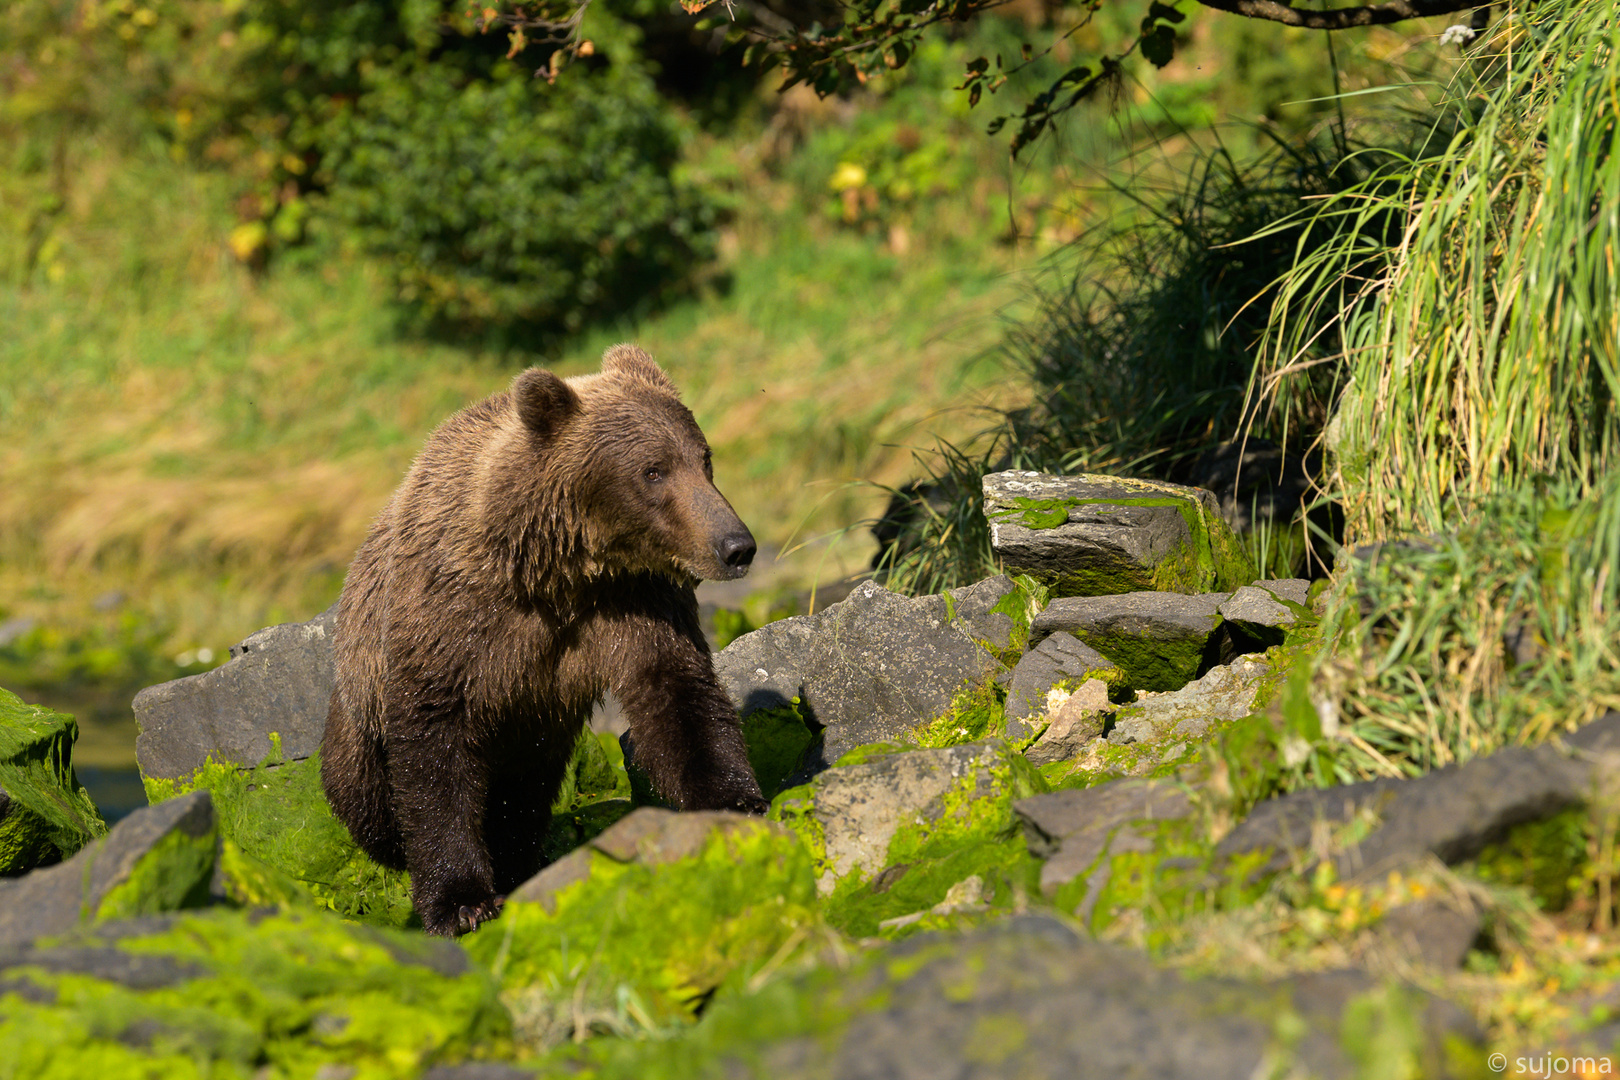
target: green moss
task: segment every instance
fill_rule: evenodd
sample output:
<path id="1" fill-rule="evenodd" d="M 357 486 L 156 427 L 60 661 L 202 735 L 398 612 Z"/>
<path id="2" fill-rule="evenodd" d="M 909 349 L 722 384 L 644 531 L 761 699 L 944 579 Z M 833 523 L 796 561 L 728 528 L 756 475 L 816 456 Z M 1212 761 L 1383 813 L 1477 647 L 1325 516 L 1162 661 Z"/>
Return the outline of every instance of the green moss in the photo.
<path id="1" fill-rule="evenodd" d="M 239 904 L 310 901 L 347 917 L 386 926 L 417 925 L 410 903 L 408 874 L 381 867 L 364 854 L 331 810 L 321 789 L 319 756 L 284 763 L 274 751 L 262 764 L 246 770 L 210 761 L 190 777 L 175 781 L 145 777 L 148 799 L 154 802 L 203 787 L 211 792 L 219 830 L 225 841 L 221 870 L 226 893 Z"/>
<path id="2" fill-rule="evenodd" d="M 1474 873 L 1482 880 L 1493 884 L 1526 886 L 1542 910 L 1552 912 L 1563 911 L 1583 888 L 1591 823 L 1590 813 L 1583 809 L 1571 809 L 1545 819 L 1516 826 L 1499 841 L 1483 850 L 1473 864 Z"/>
<path id="3" fill-rule="evenodd" d="M 1341 1015 L 1339 1039 L 1348 1059 L 1354 1064 L 1356 1080 L 1382 1080 L 1389 1077 L 1488 1076 L 1484 1049 L 1454 1037 L 1438 1047 L 1431 1046 L 1422 1021 L 1425 1005 L 1419 990 L 1391 983 L 1358 995 L 1349 1001 Z"/>
<path id="4" fill-rule="evenodd" d="M 216 825 L 198 836 L 192 836 L 180 829 L 173 829 L 139 859 L 126 880 L 107 892 L 94 914 L 98 921 L 168 912 L 203 906 L 208 902 L 210 883 L 215 867 L 218 833 Z"/>
<path id="5" fill-rule="evenodd" d="M 794 698 L 788 705 L 780 708 L 755 710 L 743 719 L 743 732 L 750 763 L 766 799 L 771 799 L 782 790 L 783 783 L 798 770 L 815 739 L 815 735 L 798 710 L 799 698 Z"/>
<path id="6" fill-rule="evenodd" d="M 661 1018 L 687 1018 L 721 985 L 748 979 L 797 931 L 813 923 L 815 888 L 809 853 L 795 839 L 760 824 L 713 835 L 697 857 L 657 866 L 619 862 L 592 849 L 589 875 L 554 894 L 554 910 L 535 902 L 510 902 L 498 919 L 462 940 L 469 953 L 495 973 L 509 995 L 542 996 L 560 1004 L 608 999 L 628 987 Z"/>
<path id="7" fill-rule="evenodd" d="M 1007 646 L 1002 648 L 990 643 L 981 641 L 999 660 L 1011 667 L 1027 647 L 1032 621 L 1048 604 L 1052 591 L 1030 574 L 1018 574 L 1011 577 L 1014 587 L 990 608 L 990 612 L 1005 615 L 1014 622 Z M 951 602 L 950 595 L 946 594 L 947 604 Z M 947 622 L 955 617 L 953 612 Z"/>
<path id="8" fill-rule="evenodd" d="M 73 717 L 26 703 L 10 693 L 0 689 L 0 787 L 10 799 L 10 809 L 0 827 L 0 876 L 21 874 L 34 867 L 68 858 L 90 841 L 107 833 L 106 825 L 84 788 L 77 781 L 70 755 L 79 730 Z"/>
<path id="9" fill-rule="evenodd" d="M 921 748 L 940 748 L 976 742 L 986 738 L 1004 735 L 1006 730 L 1005 707 L 1006 690 L 992 679 L 978 685 L 965 688 L 958 693 L 944 713 L 930 723 L 918 726 L 907 733 L 906 742 Z"/>
<path id="10" fill-rule="evenodd" d="M 163 932 L 116 941 L 117 948 L 133 955 L 170 958 L 195 976 L 168 986 L 137 989 L 87 976 L 20 969 L 45 995 L 0 994 L 0 1078 L 52 1080 L 137 1077 L 282 1078 L 314 1076 L 324 1067 L 360 1077 L 415 1077 L 430 1065 L 507 1048 L 510 1023 L 488 974 L 466 964 L 451 944 L 353 925 L 315 911 L 252 914 L 215 909 L 178 916 Z M 72 938 L 66 944 L 101 944 Z M 35 999 L 54 995 L 49 1005 Z"/>
<path id="11" fill-rule="evenodd" d="M 1126 926 L 1137 943 L 1157 952 L 1180 938 L 1185 923 L 1207 912 L 1250 906 L 1265 890 L 1267 880 L 1256 872 L 1266 857 L 1256 853 L 1217 862 L 1209 833 L 1200 812 L 1182 819 L 1136 821 L 1121 827 L 1132 831 L 1146 843 L 1129 845 L 1148 849 L 1101 853 L 1095 863 L 1056 890 L 1050 902 L 1059 910 L 1076 913 L 1094 883 L 1099 887 L 1089 912 L 1089 927 L 1095 934 L 1105 934 L 1117 926 Z"/>
<path id="12" fill-rule="evenodd" d="M 1030 855 L 1011 807 L 1013 801 L 1048 789 L 1038 770 L 1017 752 L 1003 748 L 1000 761 L 989 769 L 987 777 L 977 773 L 964 776 L 931 807 L 902 821 L 888 844 L 884 866 L 905 868 L 880 891 L 862 874 L 851 874 L 837 885 L 823 907 L 829 922 L 854 937 L 904 937 L 919 931 L 972 922 L 1008 910 L 1030 895 L 1038 895 L 1039 862 Z M 880 926 L 883 921 L 924 912 L 942 902 L 951 887 L 977 874 L 985 891 L 986 910 L 962 914 L 932 915 L 893 929 Z"/>
<path id="13" fill-rule="evenodd" d="M 1075 629 L 1074 635 L 1115 663 L 1123 674 L 1123 681 L 1137 689 L 1158 691 L 1179 689 L 1195 678 L 1205 659 L 1206 643 L 1192 640 L 1174 641 L 1155 641 L 1127 634 L 1101 633 Z"/>

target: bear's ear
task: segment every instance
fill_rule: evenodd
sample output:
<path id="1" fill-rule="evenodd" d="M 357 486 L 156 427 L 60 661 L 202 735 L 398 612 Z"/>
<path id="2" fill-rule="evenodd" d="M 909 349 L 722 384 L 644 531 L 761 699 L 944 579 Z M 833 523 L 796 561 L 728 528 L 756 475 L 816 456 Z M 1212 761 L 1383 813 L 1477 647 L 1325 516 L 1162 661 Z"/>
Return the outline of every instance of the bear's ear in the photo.
<path id="1" fill-rule="evenodd" d="M 649 354 L 637 346 L 630 344 L 620 344 L 610 347 L 604 354 L 602 368 L 603 374 L 619 374 L 637 379 L 654 387 L 675 394 L 679 393 L 674 384 Z"/>
<path id="2" fill-rule="evenodd" d="M 511 392 L 519 417 L 527 428 L 544 437 L 552 437 L 580 408 L 580 399 L 568 384 L 550 372 L 539 368 L 530 368 L 519 375 L 513 384 Z"/>

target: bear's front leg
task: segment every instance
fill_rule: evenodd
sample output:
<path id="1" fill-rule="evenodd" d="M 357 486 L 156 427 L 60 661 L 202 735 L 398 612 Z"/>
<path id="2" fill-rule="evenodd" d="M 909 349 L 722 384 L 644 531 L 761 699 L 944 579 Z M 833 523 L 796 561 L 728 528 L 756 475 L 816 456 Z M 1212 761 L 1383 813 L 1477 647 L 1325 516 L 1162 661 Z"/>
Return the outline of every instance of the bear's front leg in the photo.
<path id="1" fill-rule="evenodd" d="M 409 731 L 390 730 L 388 759 L 394 806 L 404 840 L 407 869 L 411 876 L 413 905 L 428 932 L 449 937 L 466 933 L 498 915 L 502 903 L 495 891 L 491 861 L 482 833 L 491 770 L 469 744 L 468 724 L 444 717 L 425 723 L 419 718 Z"/>
<path id="2" fill-rule="evenodd" d="M 635 760 L 657 792 L 679 810 L 725 809 L 762 814 L 769 808 L 750 765 L 736 710 L 715 676 L 709 651 L 696 626 L 681 627 L 659 620 L 638 621 L 629 628 L 627 647 L 616 653 L 619 662 L 612 673 L 611 686 L 624 711 L 635 747 Z"/>

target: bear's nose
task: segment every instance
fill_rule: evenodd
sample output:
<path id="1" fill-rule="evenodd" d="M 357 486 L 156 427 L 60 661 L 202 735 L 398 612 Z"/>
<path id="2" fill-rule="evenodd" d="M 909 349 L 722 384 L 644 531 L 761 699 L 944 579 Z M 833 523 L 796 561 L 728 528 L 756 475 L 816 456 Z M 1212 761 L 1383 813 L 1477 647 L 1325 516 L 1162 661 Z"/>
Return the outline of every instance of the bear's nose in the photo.
<path id="1" fill-rule="evenodd" d="M 753 537 L 747 532 L 732 534 L 722 539 L 717 546 L 717 554 L 728 567 L 741 568 L 749 567 L 756 552 L 756 545 Z"/>

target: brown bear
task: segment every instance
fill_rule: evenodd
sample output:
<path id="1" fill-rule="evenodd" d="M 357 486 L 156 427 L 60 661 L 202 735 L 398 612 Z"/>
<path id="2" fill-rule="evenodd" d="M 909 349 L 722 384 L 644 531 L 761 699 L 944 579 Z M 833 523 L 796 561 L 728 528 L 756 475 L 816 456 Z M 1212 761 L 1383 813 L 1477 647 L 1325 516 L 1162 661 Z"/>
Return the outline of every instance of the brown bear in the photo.
<path id="1" fill-rule="evenodd" d="M 623 344 L 606 351 L 600 374 L 563 379 L 538 368 L 522 372 L 509 389 L 454 415 L 434 432 L 359 550 L 343 587 L 335 627 L 336 682 L 322 745 L 322 782 L 333 809 L 362 848 L 379 863 L 411 872 L 413 905 L 429 933 L 464 934 L 497 914 L 506 893 L 538 871 L 552 803 L 592 705 L 611 689 L 628 720 L 639 763 L 658 792 L 678 809 L 736 809 L 759 813 L 767 807 L 749 763 L 736 711 L 715 676 L 693 593 L 697 580 L 741 578 L 756 552 L 753 537 L 714 485 L 708 444 L 665 372 L 641 349 Z"/>

